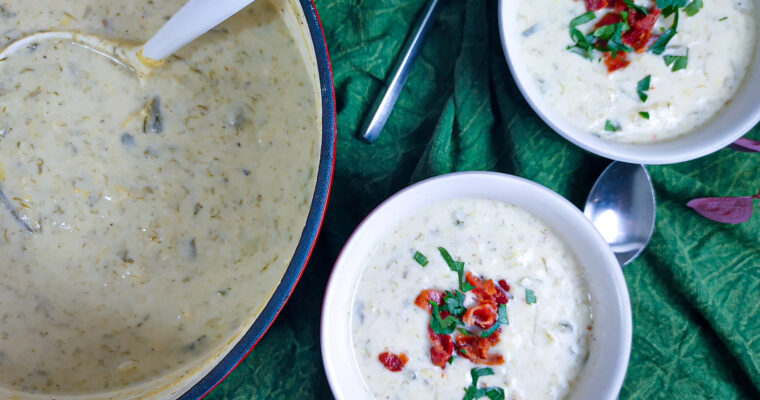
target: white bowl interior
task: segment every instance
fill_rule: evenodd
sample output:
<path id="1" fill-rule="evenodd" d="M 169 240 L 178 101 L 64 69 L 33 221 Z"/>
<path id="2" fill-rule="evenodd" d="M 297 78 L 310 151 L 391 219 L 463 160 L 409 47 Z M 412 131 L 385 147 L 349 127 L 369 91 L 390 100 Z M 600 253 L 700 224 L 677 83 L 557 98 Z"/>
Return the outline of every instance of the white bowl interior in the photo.
<path id="1" fill-rule="evenodd" d="M 632 329 L 630 302 L 626 284 L 620 267 L 608 245 L 581 212 L 565 199 L 546 188 L 528 180 L 504 174 L 488 172 L 465 172 L 446 175 L 426 180 L 403 190 L 384 202 L 365 219 L 345 245 L 332 272 L 323 304 L 321 331 L 322 357 L 329 382 L 336 399 L 353 399 L 371 398 L 360 373 L 354 354 L 351 333 L 351 311 L 355 289 L 363 271 L 364 263 L 381 239 L 400 223 L 418 210 L 437 202 L 458 198 L 484 198 L 511 203 L 537 216 L 564 240 L 576 257 L 584 272 L 590 293 L 594 317 L 594 340 L 590 347 L 589 359 L 569 399 L 615 399 L 622 384 L 630 353 Z"/>
<path id="2" fill-rule="evenodd" d="M 710 120 L 690 133 L 668 141 L 646 144 L 633 144 L 619 143 L 602 139 L 582 130 L 575 126 L 550 106 L 538 89 L 523 58 L 519 45 L 520 34 L 515 23 L 517 10 L 520 2 L 511 0 L 500 0 L 499 9 L 499 20 L 502 45 L 513 77 L 523 95 L 538 116 L 555 131 L 573 143 L 586 150 L 608 158 L 634 163 L 651 164 L 666 164 L 686 161 L 698 158 L 716 151 L 728 145 L 745 134 L 760 121 L 760 102 L 757 97 L 760 92 L 760 30 L 756 30 L 755 48 L 753 58 L 742 83 L 732 99 Z M 753 7 L 755 20 L 760 22 L 760 4 Z"/>

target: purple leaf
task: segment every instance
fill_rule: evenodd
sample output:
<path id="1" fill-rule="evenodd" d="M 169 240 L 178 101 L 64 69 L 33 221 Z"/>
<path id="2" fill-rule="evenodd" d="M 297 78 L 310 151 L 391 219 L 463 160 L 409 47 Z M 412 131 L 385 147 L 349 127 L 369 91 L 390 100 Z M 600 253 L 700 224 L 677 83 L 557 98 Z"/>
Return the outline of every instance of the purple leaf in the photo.
<path id="1" fill-rule="evenodd" d="M 731 149 L 742 152 L 748 152 L 753 153 L 760 152 L 760 142 L 753 140 L 745 138 L 740 138 L 729 146 Z"/>
<path id="2" fill-rule="evenodd" d="M 731 224 L 737 224 L 745 222 L 751 218 L 753 209 L 753 196 L 745 197 L 702 198 L 690 200 L 687 205 L 695 210 L 704 217 L 714 221 Z"/>

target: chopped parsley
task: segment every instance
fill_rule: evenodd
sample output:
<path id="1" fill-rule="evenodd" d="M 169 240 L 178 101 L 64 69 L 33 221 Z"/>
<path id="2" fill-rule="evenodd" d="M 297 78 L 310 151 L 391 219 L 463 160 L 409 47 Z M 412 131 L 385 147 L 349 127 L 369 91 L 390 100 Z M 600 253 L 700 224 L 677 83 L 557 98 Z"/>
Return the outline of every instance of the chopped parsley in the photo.
<path id="1" fill-rule="evenodd" d="M 624 3 L 630 8 L 634 10 L 638 13 L 645 15 L 648 15 L 649 12 L 646 8 L 636 5 L 633 1 L 629 0 L 624 0 Z"/>
<path id="2" fill-rule="evenodd" d="M 679 14 L 676 10 L 673 24 L 665 32 L 654 44 L 650 49 L 651 52 L 658 55 L 662 54 L 670 40 L 674 37 L 677 32 L 678 21 L 679 19 Z"/>
<path id="3" fill-rule="evenodd" d="M 458 273 L 459 288 L 462 292 L 466 292 L 474 288 L 466 279 L 464 275 L 464 267 L 465 263 L 460 261 L 454 261 L 448 251 L 444 248 L 438 247 L 439 252 L 451 270 Z"/>
<path id="4" fill-rule="evenodd" d="M 593 34 L 585 35 L 576 27 L 594 20 L 596 16 L 591 10 L 571 20 L 570 25 L 570 36 L 574 43 L 574 45 L 568 46 L 567 49 L 572 52 L 580 55 L 590 60 L 594 59 L 592 54 L 596 40 Z"/>
<path id="5" fill-rule="evenodd" d="M 509 325 L 509 323 L 507 315 L 506 304 L 500 304 L 498 311 L 498 318 L 492 327 L 485 331 L 481 332 L 481 337 L 489 337 L 502 325 Z"/>
<path id="6" fill-rule="evenodd" d="M 461 348 L 459 348 L 458 351 L 463 355 L 467 355 L 467 351 L 465 349 Z"/>
<path id="7" fill-rule="evenodd" d="M 677 13 L 678 8 L 681 8 L 685 6 L 688 0 L 657 0 L 656 2 L 658 8 L 662 9 L 662 15 L 667 17 L 674 13 Z"/>
<path id="8" fill-rule="evenodd" d="M 428 266 L 429 262 L 428 258 L 418 251 L 416 251 L 413 257 L 415 261 L 423 267 Z"/>
<path id="9" fill-rule="evenodd" d="M 453 362 L 456 357 L 455 355 L 452 355 L 449 359 L 448 361 L 449 365 L 453 364 Z"/>
<path id="10" fill-rule="evenodd" d="M 721 18 L 717 21 L 721 22 L 726 20 L 729 18 L 726 16 Z"/>
<path id="11" fill-rule="evenodd" d="M 684 9 L 685 13 L 689 16 L 693 16 L 699 12 L 703 6 L 703 1 L 701 0 L 693 0 L 692 2 L 687 5 Z"/>
<path id="12" fill-rule="evenodd" d="M 441 318 L 440 311 L 437 303 L 431 300 L 430 299 L 429 303 L 432 307 L 431 323 L 430 326 L 433 331 L 437 334 L 451 334 L 455 329 L 459 321 L 452 315 L 450 315 L 445 318 Z"/>
<path id="13" fill-rule="evenodd" d="M 617 131 L 618 128 L 609 120 L 606 120 L 605 125 L 605 131 L 613 132 Z"/>
<path id="14" fill-rule="evenodd" d="M 537 299 L 534 292 L 530 289 L 526 289 L 526 303 L 529 304 L 535 304 L 537 301 Z"/>
<path id="15" fill-rule="evenodd" d="M 463 400 L 475 400 L 484 397 L 484 396 L 491 400 L 505 400 L 505 394 L 503 388 L 494 387 L 478 388 L 477 383 L 480 377 L 492 375 L 494 374 L 493 370 L 487 367 L 485 368 L 475 368 L 471 369 L 472 382 L 470 386 L 464 389 L 465 393 Z"/>
<path id="16" fill-rule="evenodd" d="M 630 30 L 630 25 L 627 23 L 628 15 L 627 11 L 620 14 L 624 22 L 614 24 L 615 29 L 612 35 L 608 40 L 607 45 L 607 49 L 610 51 L 616 52 L 620 51 L 625 52 L 630 52 L 634 50 L 623 42 L 622 37 L 623 32 Z"/>
<path id="17" fill-rule="evenodd" d="M 450 292 L 445 292 L 443 299 L 444 303 L 442 307 L 442 310 L 450 312 L 453 316 L 461 317 L 465 313 L 467 309 L 464 305 L 465 295 L 459 291 L 455 290 Z"/>
<path id="18" fill-rule="evenodd" d="M 687 48 L 686 54 L 683 56 L 671 55 L 667 55 L 663 56 L 666 65 L 670 67 L 672 63 L 672 71 L 675 72 L 687 68 L 688 64 L 688 54 L 689 52 Z"/>
<path id="19" fill-rule="evenodd" d="M 646 77 L 640 80 L 637 84 L 637 93 L 641 101 L 645 103 L 648 98 L 647 92 L 650 90 L 651 82 L 651 75 L 647 75 Z"/>
<path id="20" fill-rule="evenodd" d="M 649 118 L 650 120 L 650 116 L 648 112 L 639 112 L 639 115 L 648 120 Z"/>

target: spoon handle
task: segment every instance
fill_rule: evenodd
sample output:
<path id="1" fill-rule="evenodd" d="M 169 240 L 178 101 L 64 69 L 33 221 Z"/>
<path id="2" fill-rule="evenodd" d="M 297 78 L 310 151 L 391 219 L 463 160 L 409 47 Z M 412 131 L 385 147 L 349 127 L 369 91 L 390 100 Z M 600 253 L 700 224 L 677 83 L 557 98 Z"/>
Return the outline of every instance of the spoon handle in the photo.
<path id="1" fill-rule="evenodd" d="M 182 8 L 172 16 L 144 46 L 142 50 L 142 56 L 154 60 L 161 60 L 169 56 L 239 11 L 255 0 L 188 0 Z"/>
<path id="2" fill-rule="evenodd" d="M 441 0 L 429 0 L 425 6 L 411 34 L 408 38 L 395 65 L 391 74 L 375 101 L 365 120 L 364 124 L 361 130 L 361 137 L 370 143 L 374 143 L 377 139 L 386 123 L 406 82 L 419 53 L 427 34 L 432 26 L 440 4 Z"/>

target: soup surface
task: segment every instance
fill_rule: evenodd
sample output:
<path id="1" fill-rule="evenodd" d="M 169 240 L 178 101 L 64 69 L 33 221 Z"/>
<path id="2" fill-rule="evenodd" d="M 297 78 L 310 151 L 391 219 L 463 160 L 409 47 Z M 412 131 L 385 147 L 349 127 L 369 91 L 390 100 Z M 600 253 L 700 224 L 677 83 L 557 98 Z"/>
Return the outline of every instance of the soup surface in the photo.
<path id="1" fill-rule="evenodd" d="M 0 386 L 21 391 L 52 393 L 88 393 L 118 389 L 172 372 L 187 374 L 203 359 L 214 358 L 248 326 L 269 298 L 289 262 L 302 231 L 314 189 L 319 155 L 321 116 L 312 65 L 286 18 L 284 3 L 260 0 L 176 54 L 150 76 L 142 78 L 104 57 L 71 42 L 41 41 L 0 61 L 0 188 L 6 200 L 0 209 Z M 72 30 L 139 43 L 149 38 L 185 1 L 47 0 L 34 1 L 4 0 L 0 5 L 0 46 L 42 30 Z"/>
<path id="2" fill-rule="evenodd" d="M 438 203 L 409 218 L 382 241 L 367 260 L 355 294 L 351 317 L 354 354 L 368 390 L 378 399 L 462 399 L 466 389 L 473 385 L 472 372 L 489 367 L 492 373 L 479 378 L 476 389 L 499 391 L 508 399 L 562 399 L 568 395 L 588 356 L 588 343 L 592 337 L 592 319 L 589 295 L 580 267 L 569 249 L 546 225 L 524 210 L 503 202 L 481 199 L 458 199 Z M 498 324 L 479 327 L 469 321 L 468 313 L 487 302 L 479 287 L 488 288 L 488 279 L 499 286 L 490 290 L 499 308 Z M 448 326 L 449 333 L 435 336 L 445 324 L 434 320 L 437 314 L 444 320 L 457 315 L 456 326 Z M 385 352 L 408 359 L 401 369 L 387 361 Z M 442 299 L 420 299 L 429 290 L 449 292 Z M 439 303 L 435 312 L 425 308 L 427 300 Z M 464 263 L 462 279 L 453 269 L 460 263 Z M 475 355 L 478 341 L 488 356 Z M 454 341 L 453 349 L 445 350 L 450 339 Z M 466 285 L 463 280 L 473 284 L 474 288 Z M 447 262 L 444 252 L 452 258 Z"/>
<path id="3" fill-rule="evenodd" d="M 666 140 L 688 133 L 714 116 L 730 99 L 742 82 L 756 46 L 757 22 L 753 17 L 754 0 L 697 0 L 703 5 L 692 15 L 695 9 L 683 8 L 668 17 L 660 15 L 653 26 L 651 38 L 642 49 L 624 54 L 630 65 L 610 73 L 601 52 L 594 50 L 590 60 L 569 50 L 574 44 L 570 34 L 571 21 L 587 12 L 587 4 L 599 2 L 591 0 L 535 0 L 518 2 L 516 23 L 520 50 L 536 86 L 547 102 L 567 120 L 579 128 L 602 138 L 625 143 L 648 143 Z M 614 13 L 613 0 L 608 7 L 593 11 L 596 17 L 576 26 L 583 35 L 599 35 L 603 30 L 595 31 L 607 14 Z M 676 22 L 678 16 L 676 33 L 659 54 L 657 43 Z M 657 2 L 649 0 L 635 0 L 634 4 L 652 13 Z M 639 83 L 645 88 L 645 98 L 639 92 Z"/>

